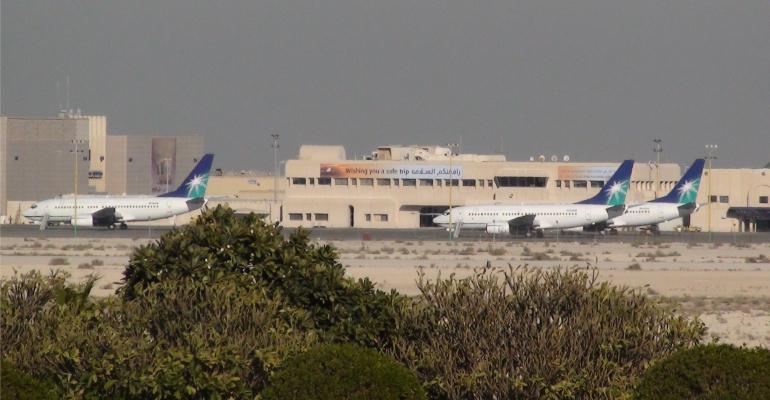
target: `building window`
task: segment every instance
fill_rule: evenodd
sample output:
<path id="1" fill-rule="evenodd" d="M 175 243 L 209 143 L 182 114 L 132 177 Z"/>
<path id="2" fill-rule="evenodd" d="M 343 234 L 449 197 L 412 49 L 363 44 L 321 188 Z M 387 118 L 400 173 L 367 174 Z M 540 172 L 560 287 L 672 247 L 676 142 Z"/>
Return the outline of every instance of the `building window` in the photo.
<path id="1" fill-rule="evenodd" d="M 463 179 L 462 182 L 462 186 L 467 187 L 475 187 L 476 185 L 476 180 L 474 179 Z"/>
<path id="2" fill-rule="evenodd" d="M 444 182 L 447 187 L 451 185 L 452 186 L 459 186 L 459 180 L 457 179 L 445 179 Z"/>
<path id="3" fill-rule="evenodd" d="M 315 185 L 315 179 L 311 177 L 312 178 L 308 178 L 309 180 L 309 184 L 313 185 L 314 183 Z"/>
<path id="4" fill-rule="evenodd" d="M 388 178 L 378 178 L 377 181 L 377 185 L 380 186 L 390 186 L 391 184 L 391 180 Z"/>
<path id="5" fill-rule="evenodd" d="M 768 196 L 759 196 L 759 203 L 762 204 L 768 204 Z"/>
<path id="6" fill-rule="evenodd" d="M 478 180 L 478 185 L 481 187 L 485 187 L 485 180 L 481 179 Z"/>
<path id="7" fill-rule="evenodd" d="M 388 214 L 375 214 L 375 217 L 377 221 L 382 222 L 388 222 Z"/>
<path id="8" fill-rule="evenodd" d="M 358 183 L 357 179 L 355 178 L 350 178 L 350 184 L 354 186 L 356 186 Z"/>
<path id="9" fill-rule="evenodd" d="M 365 214 L 365 221 L 370 222 L 371 222 L 371 214 Z"/>
<path id="10" fill-rule="evenodd" d="M 294 177 L 296 178 L 292 178 L 292 184 L 295 185 L 306 185 L 306 178 L 302 178 Z"/>
<path id="11" fill-rule="evenodd" d="M 416 179 L 403 179 L 403 186 L 416 186 Z"/>
<path id="12" fill-rule="evenodd" d="M 493 180 L 489 179 L 491 180 L 487 180 L 487 186 L 489 187 L 493 187 Z"/>
<path id="13" fill-rule="evenodd" d="M 318 180 L 318 184 L 321 185 L 331 185 L 331 178 L 327 177 L 319 177 Z"/>
<path id="14" fill-rule="evenodd" d="M 574 181 L 573 182 L 573 187 L 578 188 L 585 188 L 589 185 L 587 185 L 587 181 L 583 180 L 576 180 Z"/>
<path id="15" fill-rule="evenodd" d="M 17 155 L 15 156 L 14 157 L 14 161 L 18 161 L 19 160 L 19 156 Z"/>
<path id="16" fill-rule="evenodd" d="M 373 178 L 360 178 L 360 185 L 363 186 L 373 186 Z"/>
<path id="17" fill-rule="evenodd" d="M 722 203 L 729 203 L 729 196 L 719 196 L 719 202 Z"/>
<path id="18" fill-rule="evenodd" d="M 547 177 L 528 177 L 506 176 L 498 176 L 494 179 L 497 187 L 545 187 L 547 182 Z"/>
<path id="19" fill-rule="evenodd" d="M 711 195 L 710 197 L 710 201 L 708 202 L 712 203 L 716 203 L 718 198 L 719 197 L 715 195 Z"/>
<path id="20" fill-rule="evenodd" d="M 395 186 L 399 186 L 400 180 L 398 179 L 393 179 L 393 185 Z"/>
<path id="21" fill-rule="evenodd" d="M 557 180 L 556 179 L 555 184 L 557 188 L 561 188 L 562 186 L 562 182 L 561 180 Z"/>
<path id="22" fill-rule="evenodd" d="M 334 183 L 338 186 L 347 186 L 348 184 L 348 178 L 335 178 Z"/>
<path id="23" fill-rule="evenodd" d="M 301 213 L 289 213 L 289 220 L 292 221 L 302 221 L 303 218 Z"/>
<path id="24" fill-rule="evenodd" d="M 433 186 L 433 179 L 420 179 L 419 182 L 420 186 Z"/>
<path id="25" fill-rule="evenodd" d="M 129 157 L 128 160 L 128 162 L 133 162 L 133 158 L 131 157 Z"/>
<path id="26" fill-rule="evenodd" d="M 310 221 L 311 219 L 311 213 L 307 213 L 305 214 L 306 220 Z"/>
<path id="27" fill-rule="evenodd" d="M 604 181 L 597 181 L 594 180 L 590 181 L 590 186 L 593 188 L 602 188 L 604 185 Z"/>
<path id="28" fill-rule="evenodd" d="M 315 221 L 328 221 L 328 214 L 326 213 L 316 213 L 315 216 Z"/>

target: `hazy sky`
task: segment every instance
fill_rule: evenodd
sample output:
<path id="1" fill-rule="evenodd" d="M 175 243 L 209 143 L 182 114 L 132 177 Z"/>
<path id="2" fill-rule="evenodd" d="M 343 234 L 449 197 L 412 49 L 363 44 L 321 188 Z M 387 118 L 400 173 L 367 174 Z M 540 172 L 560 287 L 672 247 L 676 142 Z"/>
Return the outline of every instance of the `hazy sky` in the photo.
<path id="1" fill-rule="evenodd" d="M 9 115 L 54 115 L 57 107 L 56 82 L 71 76 L 71 104 L 88 114 L 107 115 L 110 133 L 157 134 L 202 133 L 208 150 L 217 154 L 215 165 L 230 169 L 271 169 L 270 133 L 280 133 L 282 158 L 295 157 L 299 143 L 344 144 L 350 157 L 382 144 L 436 144 L 462 140 L 466 152 L 493 152 L 503 148 L 509 159 L 526 159 L 532 155 L 570 154 L 573 159 L 607 161 L 628 158 L 644 161 L 653 158 L 652 138 L 664 138 L 664 159 L 686 164 L 703 153 L 705 144 L 719 144 L 718 166 L 761 166 L 770 161 L 770 3 L 766 0 L 293 0 L 148 0 L 2 0 L 2 113 Z"/>

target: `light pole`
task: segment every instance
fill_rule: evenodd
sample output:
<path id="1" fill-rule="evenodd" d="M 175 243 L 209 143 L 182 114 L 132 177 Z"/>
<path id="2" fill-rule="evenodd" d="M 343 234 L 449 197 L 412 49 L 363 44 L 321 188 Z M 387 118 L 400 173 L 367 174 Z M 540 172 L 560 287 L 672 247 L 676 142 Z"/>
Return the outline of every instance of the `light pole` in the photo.
<path id="1" fill-rule="evenodd" d="M 654 144 L 653 149 L 656 154 L 656 180 L 654 197 L 657 198 L 660 190 L 660 175 L 659 171 L 661 159 L 662 151 L 663 153 L 663 148 L 662 144 L 663 140 L 659 138 L 653 140 Z"/>
<path id="2" fill-rule="evenodd" d="M 77 211 L 78 209 L 77 194 L 78 196 L 78 145 L 80 141 L 79 139 L 73 139 L 72 142 L 74 145 L 74 196 L 73 221 L 73 233 L 74 237 L 77 237 L 78 217 Z"/>
<path id="3" fill-rule="evenodd" d="M 447 143 L 450 150 L 449 157 L 449 187 L 448 189 L 449 207 L 448 223 L 449 229 L 449 240 L 452 240 L 454 235 L 454 229 L 452 225 L 452 191 L 453 183 L 452 162 L 453 154 L 456 147 L 458 146 L 457 143 Z"/>
<path id="4" fill-rule="evenodd" d="M 706 152 L 706 158 L 708 162 L 708 204 L 707 227 L 709 235 L 709 242 L 712 237 L 711 221 L 712 217 L 712 162 L 717 157 L 713 154 L 718 150 L 718 145 L 714 144 L 705 146 Z"/>
<path id="5" fill-rule="evenodd" d="M 270 134 L 273 140 L 272 149 L 273 147 L 274 162 L 273 171 L 274 179 L 273 177 L 274 182 L 273 195 L 273 206 L 277 205 L 278 195 L 278 160 L 279 138 L 279 134 Z M 272 211 L 271 213 L 271 220 L 272 218 Z"/>

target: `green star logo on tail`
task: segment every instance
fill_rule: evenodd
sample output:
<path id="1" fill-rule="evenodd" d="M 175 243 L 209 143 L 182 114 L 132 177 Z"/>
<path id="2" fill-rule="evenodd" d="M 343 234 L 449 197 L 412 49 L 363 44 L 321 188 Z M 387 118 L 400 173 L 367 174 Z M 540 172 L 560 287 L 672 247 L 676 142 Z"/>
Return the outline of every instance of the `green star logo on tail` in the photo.
<path id="1" fill-rule="evenodd" d="M 613 206 L 625 204 L 626 195 L 629 189 L 629 180 L 614 182 L 610 187 L 606 190 L 609 197 L 608 200 L 608 205 Z"/>
<path id="2" fill-rule="evenodd" d="M 678 190 L 679 194 L 679 203 L 685 204 L 688 203 L 693 203 L 696 201 L 700 180 L 700 178 L 694 180 L 684 182 Z"/>
<path id="3" fill-rule="evenodd" d="M 204 197 L 207 185 L 208 173 L 203 175 L 197 175 L 186 184 L 188 189 L 187 196 L 189 198 L 199 198 Z"/>

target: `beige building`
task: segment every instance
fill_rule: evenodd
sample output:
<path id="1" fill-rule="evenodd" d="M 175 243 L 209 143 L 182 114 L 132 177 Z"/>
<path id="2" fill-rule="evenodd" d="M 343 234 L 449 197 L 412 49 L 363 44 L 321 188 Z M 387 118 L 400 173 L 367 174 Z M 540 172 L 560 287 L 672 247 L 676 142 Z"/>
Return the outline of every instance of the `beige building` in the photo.
<path id="1" fill-rule="evenodd" d="M 106 191 L 106 187 L 104 173 L 105 167 L 107 132 L 107 120 L 105 116 L 83 116 L 88 122 L 89 150 L 89 158 L 90 162 L 88 174 L 89 185 L 94 192 L 102 193 Z"/>
<path id="2" fill-rule="evenodd" d="M 700 227 L 704 231 L 708 231 L 710 226 L 712 231 L 723 232 L 770 231 L 770 168 L 760 169 L 713 169 L 710 178 L 708 169 L 704 170 L 697 201 L 702 206 L 691 218 L 692 225 Z"/>
<path id="3" fill-rule="evenodd" d="M 77 116 L 68 116 L 48 118 L 32 117 L 11 117 L 3 116 L 0 120 L 0 186 L 0 216 L 7 221 L 18 221 L 23 208 L 21 204 L 26 201 L 34 201 L 66 193 L 72 193 L 77 189 L 77 193 L 88 193 L 89 149 L 89 119 Z"/>
<path id="4" fill-rule="evenodd" d="M 432 217 L 452 205 L 503 203 L 516 203 L 575 202 L 592 196 L 616 170 L 619 162 L 589 163 L 548 161 L 510 162 L 500 155 L 450 154 L 450 149 L 434 146 L 387 146 L 379 148 L 365 160 L 347 160 L 342 146 L 302 146 L 298 159 L 286 161 L 286 195 L 283 200 L 282 217 L 285 226 L 361 227 L 366 228 L 411 228 L 432 226 Z M 656 179 L 660 177 L 660 187 L 657 193 L 665 193 L 673 187 L 682 173 L 678 164 L 661 164 L 659 170 L 653 164 L 637 163 L 634 168 L 628 202 L 640 202 L 656 196 Z"/>
<path id="5" fill-rule="evenodd" d="M 173 190 L 183 181 L 204 153 L 204 138 L 198 135 L 179 136 L 107 135 L 106 140 L 106 150 L 104 176 L 106 193 L 114 195 L 133 194 L 158 194 Z"/>

